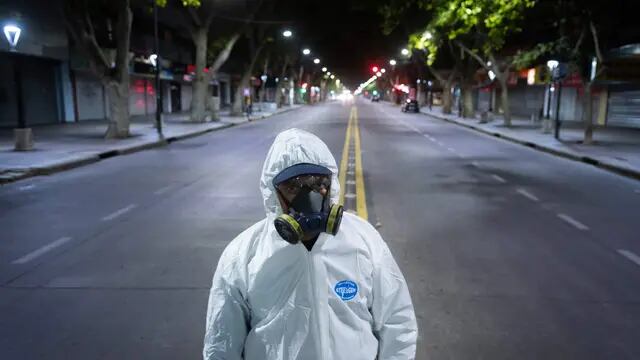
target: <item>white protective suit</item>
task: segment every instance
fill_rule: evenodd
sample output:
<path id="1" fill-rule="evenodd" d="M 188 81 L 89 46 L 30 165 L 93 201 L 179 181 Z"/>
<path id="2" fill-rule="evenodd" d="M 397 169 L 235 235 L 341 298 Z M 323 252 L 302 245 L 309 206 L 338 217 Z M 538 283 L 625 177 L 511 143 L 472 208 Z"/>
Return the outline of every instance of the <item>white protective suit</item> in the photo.
<path id="1" fill-rule="evenodd" d="M 369 223 L 345 211 L 340 229 L 336 237 L 322 232 L 310 252 L 301 244 L 291 245 L 279 236 L 274 226 L 274 220 L 282 211 L 272 183 L 274 176 L 287 167 L 303 162 L 323 165 L 333 172 L 330 195 L 333 203 L 337 203 L 339 194 L 336 162 L 326 145 L 313 134 L 297 129 L 291 129 L 278 134 L 264 163 L 260 185 L 267 217 L 249 228 L 232 241 L 223 252 L 214 275 L 208 306 L 203 355 L 206 360 L 217 359 L 279 360 L 283 359 L 364 360 L 411 359 L 415 358 L 417 326 L 410 295 L 404 278 L 383 239 Z"/>

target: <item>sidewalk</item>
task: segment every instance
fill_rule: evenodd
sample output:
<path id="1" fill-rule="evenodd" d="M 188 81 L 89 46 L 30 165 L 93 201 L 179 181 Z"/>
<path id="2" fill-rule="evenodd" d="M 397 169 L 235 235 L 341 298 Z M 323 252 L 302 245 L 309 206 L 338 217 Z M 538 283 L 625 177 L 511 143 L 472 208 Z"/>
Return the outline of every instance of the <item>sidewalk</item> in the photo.
<path id="1" fill-rule="evenodd" d="M 604 128 L 596 128 L 594 132 L 594 143 L 590 145 L 582 145 L 583 131 L 579 123 L 571 124 L 564 123 L 560 131 L 560 142 L 554 138 L 553 133 L 547 134 L 543 133 L 540 122 L 534 124 L 530 120 L 521 118 L 512 120 L 512 126 L 507 128 L 502 125 L 502 117 L 494 115 L 494 120 L 484 124 L 479 123 L 479 116 L 475 119 L 463 119 L 451 114 L 442 114 L 440 107 L 435 107 L 430 111 L 427 107 L 421 108 L 421 113 L 425 114 L 487 134 L 501 138 L 559 156 L 586 163 L 636 179 L 640 179 L 640 129 Z"/>
<path id="2" fill-rule="evenodd" d="M 24 152 L 14 152 L 13 128 L 0 128 L 0 185 L 33 176 L 46 175 L 99 161 L 111 157 L 166 145 L 172 142 L 204 134 L 209 132 L 268 117 L 277 114 L 300 108 L 300 104 L 289 107 L 284 107 L 273 112 L 252 113 L 250 120 L 245 116 L 230 116 L 229 110 L 221 110 L 220 121 L 201 123 L 189 123 L 189 113 L 163 114 L 163 129 L 164 139 L 159 139 L 152 117 L 133 116 L 130 128 L 131 137 L 124 139 L 103 139 L 108 124 L 104 120 L 39 126 L 33 127 L 35 150 Z"/>

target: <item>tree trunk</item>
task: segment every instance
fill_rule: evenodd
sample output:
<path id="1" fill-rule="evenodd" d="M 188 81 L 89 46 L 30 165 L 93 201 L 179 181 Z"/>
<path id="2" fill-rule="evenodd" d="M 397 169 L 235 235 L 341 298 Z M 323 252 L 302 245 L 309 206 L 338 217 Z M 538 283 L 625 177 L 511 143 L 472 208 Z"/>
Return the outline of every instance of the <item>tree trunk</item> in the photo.
<path id="1" fill-rule="evenodd" d="M 443 114 L 451 114 L 452 112 L 452 96 L 451 92 L 452 88 L 452 83 L 448 81 L 447 81 L 442 84 L 443 88 L 442 100 L 443 100 L 442 110 Z"/>
<path id="2" fill-rule="evenodd" d="M 265 91 L 266 93 L 266 81 L 262 81 L 261 83 L 259 100 L 260 102 L 261 109 L 262 111 L 262 106 L 264 106 L 264 102 L 267 101 Z M 261 76 L 262 80 L 262 76 L 267 74 L 268 70 L 269 61 L 269 57 L 267 56 L 264 63 L 263 70 Z"/>
<path id="3" fill-rule="evenodd" d="M 118 82 L 114 80 L 109 81 L 105 86 L 107 93 L 109 111 L 110 115 L 108 127 L 105 137 L 109 139 L 116 138 L 127 138 L 129 135 L 129 87 L 128 76 L 126 82 Z"/>
<path id="4" fill-rule="evenodd" d="M 208 27 L 200 27 L 193 33 L 193 39 L 196 50 L 196 62 L 195 60 L 196 74 L 193 83 L 193 87 L 191 107 L 191 121 L 198 122 L 204 122 L 206 119 L 206 109 L 209 84 L 209 78 L 205 72 L 207 53 Z"/>
<path id="5" fill-rule="evenodd" d="M 509 128 L 512 124 L 511 119 L 510 102 L 509 104 L 508 88 L 507 81 L 506 77 L 502 79 L 499 79 L 499 83 L 501 88 L 501 105 L 503 112 L 503 125 Z"/>
<path id="6" fill-rule="evenodd" d="M 253 69 L 260 53 L 265 44 L 263 42 L 258 48 L 252 58 L 251 62 L 246 69 L 243 75 L 240 83 L 236 91 L 236 95 L 234 101 L 231 114 L 235 116 L 241 115 L 243 111 L 243 102 L 244 98 L 243 94 L 244 86 L 250 86 L 250 82 Z M 251 97 L 251 90 L 250 95 Z"/>
<path id="7" fill-rule="evenodd" d="M 282 107 L 284 103 L 282 94 L 282 90 L 284 87 L 283 85 L 285 82 L 284 78 L 286 77 L 287 70 L 289 59 L 288 61 L 288 57 L 285 57 L 281 73 L 276 86 L 276 100 L 277 108 L 278 108 Z"/>
<path id="8" fill-rule="evenodd" d="M 462 89 L 463 112 L 462 115 L 465 118 L 475 118 L 475 112 L 473 100 L 473 91 L 471 83 L 464 83 Z"/>
<path id="9" fill-rule="evenodd" d="M 249 68 L 242 77 L 238 85 L 232 107 L 231 114 L 233 116 L 237 116 L 242 114 L 243 112 L 244 92 L 244 88 L 249 85 L 251 75 L 251 71 Z"/>
<path id="10" fill-rule="evenodd" d="M 593 112 L 592 89 L 592 82 L 587 82 L 584 87 L 584 102 L 583 104 L 584 108 L 583 112 L 584 122 L 584 144 L 593 144 Z"/>
<path id="11" fill-rule="evenodd" d="M 121 1 L 116 24 L 116 40 L 117 44 L 116 48 L 115 67 L 113 70 L 113 77 L 107 76 L 103 77 L 108 96 L 110 114 L 109 125 L 105 135 L 106 138 L 125 138 L 129 136 L 130 121 L 129 114 L 129 86 L 130 82 L 129 71 L 129 58 L 130 38 L 133 15 L 129 6 L 129 0 Z"/>

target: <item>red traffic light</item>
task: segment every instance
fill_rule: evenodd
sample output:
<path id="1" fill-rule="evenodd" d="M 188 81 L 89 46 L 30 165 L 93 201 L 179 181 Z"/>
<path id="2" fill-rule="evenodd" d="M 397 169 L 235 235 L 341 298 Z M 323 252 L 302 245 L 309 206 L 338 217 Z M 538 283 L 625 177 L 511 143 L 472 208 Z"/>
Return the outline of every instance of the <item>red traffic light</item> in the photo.
<path id="1" fill-rule="evenodd" d="M 379 68 L 377 66 L 373 66 L 371 70 L 372 70 L 373 73 L 375 73 L 379 71 Z"/>

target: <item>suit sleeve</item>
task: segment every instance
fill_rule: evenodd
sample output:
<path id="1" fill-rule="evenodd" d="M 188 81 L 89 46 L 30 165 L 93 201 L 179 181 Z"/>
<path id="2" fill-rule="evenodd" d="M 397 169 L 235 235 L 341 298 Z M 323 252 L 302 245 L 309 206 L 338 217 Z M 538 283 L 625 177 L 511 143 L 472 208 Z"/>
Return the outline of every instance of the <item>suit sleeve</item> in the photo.
<path id="1" fill-rule="evenodd" d="M 243 359 L 243 352 L 245 339 L 249 330 L 250 315 L 248 306 L 244 297 L 243 284 L 239 273 L 232 264 L 225 261 L 224 253 L 214 275 L 209 297 L 207 312 L 203 354 L 204 360 L 236 360 Z"/>
<path id="2" fill-rule="evenodd" d="M 381 238 L 378 247 L 379 255 L 374 267 L 374 279 L 372 313 L 374 321 L 374 333 L 379 340 L 378 360 L 402 360 L 415 358 L 417 336 L 418 332 L 414 310 L 406 282 L 386 243 Z"/>

